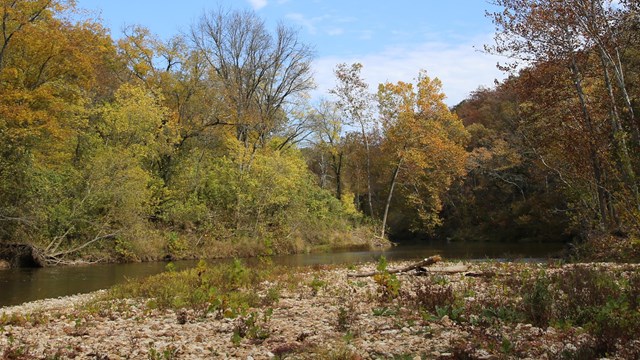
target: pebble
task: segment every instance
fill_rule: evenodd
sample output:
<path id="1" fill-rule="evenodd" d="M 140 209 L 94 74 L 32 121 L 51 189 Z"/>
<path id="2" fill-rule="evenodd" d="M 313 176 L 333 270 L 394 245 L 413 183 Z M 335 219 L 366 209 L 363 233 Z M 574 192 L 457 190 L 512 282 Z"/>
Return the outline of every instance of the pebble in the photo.
<path id="1" fill-rule="evenodd" d="M 303 276 L 307 278 L 319 277 L 329 285 L 316 296 L 310 297 L 308 285 L 301 285 L 293 290 L 283 286 L 280 302 L 273 305 L 274 312 L 268 324 L 272 335 L 262 343 L 245 339 L 237 346 L 230 341 L 235 324 L 235 319 L 217 319 L 212 316 L 201 318 L 194 312 L 188 311 L 186 324 L 178 325 L 175 311 L 154 310 L 147 314 L 143 301 L 128 300 L 119 302 L 99 315 L 86 317 L 91 321 L 82 322 L 82 331 L 77 330 L 75 321 L 82 304 L 100 297 L 103 292 L 39 301 L 12 307 L 0 308 L 0 314 L 27 314 L 35 312 L 61 315 L 50 317 L 49 322 L 0 327 L 0 349 L 7 349 L 9 333 L 15 343 L 29 350 L 31 358 L 53 358 L 59 349 L 66 349 L 63 358 L 119 359 L 123 356 L 142 358 L 148 358 L 152 348 L 161 353 L 177 349 L 177 358 L 196 358 L 200 357 L 257 360 L 276 357 L 273 351 L 282 345 L 295 343 L 302 351 L 291 358 L 307 358 L 305 351 L 324 351 L 328 349 L 344 349 L 365 358 L 409 356 L 412 360 L 420 359 L 422 354 L 435 358 L 452 356 L 451 344 L 467 340 L 475 336 L 497 338 L 507 333 L 514 344 L 529 344 L 529 353 L 522 355 L 531 359 L 545 357 L 565 351 L 573 353 L 590 340 L 580 331 L 573 335 L 552 328 L 540 329 L 528 324 L 506 325 L 489 329 L 477 324 L 473 326 L 466 322 L 455 323 L 446 315 L 436 322 L 425 321 L 416 313 L 399 312 L 400 315 L 373 316 L 373 308 L 402 306 L 402 302 L 380 304 L 376 298 L 377 284 L 370 278 L 359 279 L 363 286 L 349 285 L 346 269 L 325 270 Z M 345 332 L 337 328 L 339 306 L 350 309 L 354 319 L 349 325 L 352 336 L 348 344 L 345 340 Z M 497 358 L 501 355 L 498 349 L 471 349 L 470 357 L 481 359 Z M 479 301 L 493 295 L 487 292 L 487 281 L 474 281 L 474 298 Z M 404 287 L 425 280 L 421 277 L 398 275 Z M 468 286 L 455 275 L 446 275 L 454 286 Z M 370 271 L 375 269 L 375 264 L 366 264 L 356 271 Z M 499 266 L 479 264 L 476 269 L 491 266 L 497 271 L 502 271 Z M 517 264 L 513 268 L 524 268 L 528 265 Z M 79 353 L 72 353 L 77 346 Z"/>

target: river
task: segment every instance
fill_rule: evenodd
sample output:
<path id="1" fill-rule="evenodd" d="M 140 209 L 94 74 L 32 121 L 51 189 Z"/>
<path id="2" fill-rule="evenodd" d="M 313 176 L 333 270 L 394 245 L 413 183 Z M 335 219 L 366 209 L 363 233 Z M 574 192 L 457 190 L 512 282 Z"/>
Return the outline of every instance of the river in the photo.
<path id="1" fill-rule="evenodd" d="M 166 262 L 151 262 L 149 263 L 107 264 L 67 267 L 45 268 L 28 268 L 0 270 L 0 307 L 14 305 L 36 300 L 89 292 L 110 287 L 128 280 L 145 277 L 164 271 Z M 342 251 L 338 252 L 286 255 L 273 257 L 273 262 L 279 265 L 295 267 L 322 264 L 353 264 L 370 261 L 376 261 L 382 254 L 390 261 L 419 259 L 438 254 L 449 260 L 453 259 L 476 260 L 489 259 L 524 260 L 543 260 L 560 252 L 565 244 L 553 243 L 498 243 L 420 242 L 422 243 L 402 244 L 385 251 Z M 179 270 L 196 265 L 197 261 L 179 261 L 174 263 Z M 247 259 L 248 264 L 255 260 Z M 212 262 L 226 260 L 212 260 Z"/>

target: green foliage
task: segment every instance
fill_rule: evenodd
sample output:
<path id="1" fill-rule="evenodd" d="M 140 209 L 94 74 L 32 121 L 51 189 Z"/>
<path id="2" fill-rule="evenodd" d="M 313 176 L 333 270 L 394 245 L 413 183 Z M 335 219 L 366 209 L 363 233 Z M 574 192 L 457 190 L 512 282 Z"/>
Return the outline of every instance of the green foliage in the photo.
<path id="1" fill-rule="evenodd" d="M 179 358 L 179 350 L 173 346 L 169 346 L 165 348 L 160 350 L 153 347 L 149 348 L 148 359 L 151 360 L 171 360 Z"/>
<path id="2" fill-rule="evenodd" d="M 252 312 L 246 316 L 236 319 L 236 324 L 234 328 L 231 340 L 236 346 L 245 338 L 253 340 L 259 343 L 270 337 L 270 329 L 268 328 L 268 324 L 273 313 L 273 309 L 269 308 L 260 317 L 260 314 L 256 312 Z"/>
<path id="3" fill-rule="evenodd" d="M 176 271 L 176 267 L 174 263 L 172 262 L 168 262 L 165 268 L 166 271 L 171 273 Z"/>
<path id="4" fill-rule="evenodd" d="M 328 284 L 315 276 L 309 284 L 312 290 L 312 295 L 316 297 L 320 289 L 326 287 L 327 285 Z"/>
<path id="5" fill-rule="evenodd" d="M 546 276 L 542 274 L 521 286 L 523 314 L 527 320 L 539 326 L 558 325 L 567 324 L 584 327 L 588 331 L 596 338 L 596 343 L 593 349 L 597 354 L 605 354 L 614 350 L 619 342 L 627 341 L 630 335 L 640 331 L 640 315 L 637 301 L 635 297 L 638 291 L 636 280 L 626 281 L 617 276 L 591 268 L 576 266 L 554 276 Z"/>
<path id="6" fill-rule="evenodd" d="M 378 262 L 377 267 L 378 273 L 374 276 L 374 280 L 378 285 L 378 290 L 383 300 L 387 300 L 394 299 L 400 294 L 401 284 L 400 280 L 394 274 L 390 274 L 387 270 L 387 261 L 385 257 L 381 256 Z"/>
<path id="7" fill-rule="evenodd" d="M 249 284 L 251 278 L 251 273 L 249 269 L 244 265 L 242 261 L 238 259 L 234 259 L 231 265 L 226 270 L 224 274 L 224 279 L 227 283 L 229 287 L 234 288 L 239 288 Z"/>
<path id="8" fill-rule="evenodd" d="M 171 202 L 164 212 L 163 218 L 181 228 L 198 228 L 217 238 L 233 240 L 248 239 L 259 252 L 266 255 L 301 251 L 308 245 L 330 244 L 333 240 L 330 236 L 337 231 L 346 232 L 350 230 L 350 213 L 341 203 L 327 192 L 314 185 L 299 152 L 295 150 L 277 151 L 266 149 L 252 157 L 250 164 L 243 164 L 242 149 L 232 151 L 231 156 L 217 157 L 210 153 L 204 152 L 197 154 L 199 163 L 190 157 L 180 164 L 182 168 L 172 180 L 171 193 L 181 195 Z"/>
<path id="9" fill-rule="evenodd" d="M 346 306 L 339 306 L 338 308 L 336 324 L 336 328 L 338 331 L 345 332 L 345 336 L 352 337 L 354 336 L 353 327 L 356 321 L 356 316 L 354 303 L 348 302 Z"/>
<path id="10" fill-rule="evenodd" d="M 187 245 L 184 239 L 180 237 L 180 235 L 175 232 L 170 232 L 167 236 L 167 253 L 174 256 L 179 258 L 187 249 Z"/>
<path id="11" fill-rule="evenodd" d="M 383 307 L 381 308 L 373 308 L 372 311 L 374 316 L 393 316 L 397 314 L 397 311 L 394 310 L 387 307 Z"/>
<path id="12" fill-rule="evenodd" d="M 147 299 L 147 307 L 152 308 L 164 309 L 169 308 L 176 310 L 186 308 L 193 309 L 204 315 L 208 313 L 214 313 L 218 316 L 223 316 L 233 318 L 244 315 L 248 308 L 277 301 L 277 293 L 267 291 L 266 296 L 262 300 L 255 291 L 267 272 L 257 267 L 251 269 L 244 266 L 241 261 L 236 259 L 231 263 L 211 266 L 202 261 L 194 268 L 182 271 L 177 271 L 172 263 L 168 263 L 166 272 L 138 281 L 133 281 L 126 284 L 114 287 L 110 292 L 110 297 L 115 299 L 126 298 L 140 298 Z"/>
<path id="13" fill-rule="evenodd" d="M 514 306 L 503 306 L 491 307 L 487 307 L 482 311 L 481 315 L 485 318 L 490 319 L 494 318 L 506 322 L 510 322 L 514 323 L 520 321 L 524 317 L 522 313 Z"/>
<path id="14" fill-rule="evenodd" d="M 388 263 L 386 257 L 382 255 L 378 260 L 377 267 L 376 265 L 376 270 L 379 272 L 383 272 L 387 271 Z"/>
<path id="15" fill-rule="evenodd" d="M 437 318 L 441 320 L 444 316 L 448 316 L 452 321 L 459 321 L 464 311 L 464 307 L 456 307 L 452 305 L 447 305 L 442 307 L 438 306 L 435 307 L 435 313 Z"/>
<path id="16" fill-rule="evenodd" d="M 523 304 L 525 316 L 536 326 L 543 326 L 548 324 L 551 317 L 552 316 L 551 311 L 552 300 L 551 293 L 549 289 L 550 281 L 544 274 L 540 274 L 534 281 L 531 288 L 523 295 Z"/>

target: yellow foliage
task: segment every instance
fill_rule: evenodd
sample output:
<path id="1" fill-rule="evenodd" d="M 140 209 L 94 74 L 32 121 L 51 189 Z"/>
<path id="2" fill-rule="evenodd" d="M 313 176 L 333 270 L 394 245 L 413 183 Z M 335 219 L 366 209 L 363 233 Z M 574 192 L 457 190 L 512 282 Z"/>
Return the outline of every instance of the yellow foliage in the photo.
<path id="1" fill-rule="evenodd" d="M 383 128 L 385 136 L 382 146 L 383 150 L 388 157 L 392 167 L 400 166 L 398 170 L 399 182 L 404 184 L 403 192 L 408 202 L 417 208 L 419 216 L 427 227 L 431 227 L 439 223 L 438 214 L 442 207 L 440 198 L 443 193 L 448 190 L 454 180 L 465 174 L 465 163 L 467 155 L 464 146 L 469 136 L 459 118 L 451 112 L 443 101 L 445 97 L 441 91 L 442 83 L 437 79 L 432 80 L 422 71 L 418 77 L 416 86 L 410 83 L 400 82 L 395 84 L 387 83 L 379 85 L 378 97 Z"/>

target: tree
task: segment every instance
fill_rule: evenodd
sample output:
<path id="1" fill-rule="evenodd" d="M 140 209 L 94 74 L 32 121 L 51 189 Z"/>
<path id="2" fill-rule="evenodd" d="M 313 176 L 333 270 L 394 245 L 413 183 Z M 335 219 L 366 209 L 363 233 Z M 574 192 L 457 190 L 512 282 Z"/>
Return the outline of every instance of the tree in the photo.
<path id="1" fill-rule="evenodd" d="M 536 100 L 527 101 L 527 106 L 521 106 L 526 96 L 537 92 L 532 83 L 516 84 L 525 79 L 513 77 L 492 89 L 480 88 L 453 109 L 463 122 L 470 135 L 470 140 L 467 144 L 468 157 L 466 163 L 467 176 L 461 181 L 454 184 L 446 197 L 442 214 L 443 225 L 437 232 L 438 236 L 465 241 L 534 241 L 543 242 L 565 241 L 575 234 L 565 190 L 565 181 L 574 179 L 570 174 L 569 156 L 559 159 L 555 156 L 575 152 L 575 135 L 566 133 L 551 137 L 559 129 L 548 122 L 539 122 L 535 128 L 525 117 L 530 114 L 528 109 Z M 544 102 L 534 108 L 533 114 L 553 105 Z M 568 144 L 556 153 L 548 150 L 547 145 L 553 149 L 561 143 Z M 537 85 L 542 91 L 549 92 L 552 87 L 546 83 Z M 546 141 L 536 141 L 546 135 Z M 568 149 L 570 141 L 574 149 Z"/>
<path id="2" fill-rule="evenodd" d="M 280 24 L 273 35 L 267 30 L 263 21 L 253 12 L 229 12 L 221 9 L 216 12 L 205 13 L 191 30 L 191 41 L 208 65 L 210 80 L 219 85 L 219 93 L 224 99 L 224 109 L 220 109 L 215 116 L 215 124 L 234 125 L 237 138 L 247 149 L 255 149 L 266 144 L 273 132 L 287 120 L 283 113 L 285 108 L 295 98 L 303 95 L 313 87 L 310 63 L 313 53 L 308 46 L 300 42 L 295 31 Z"/>
<path id="3" fill-rule="evenodd" d="M 314 142 L 315 148 L 320 154 L 321 158 L 319 162 L 320 170 L 320 179 L 321 187 L 325 188 L 329 173 L 323 157 L 327 156 L 330 169 L 331 169 L 335 188 L 335 195 L 337 199 L 341 199 L 343 194 L 343 170 L 344 162 L 343 125 L 336 104 L 323 100 L 315 110 L 315 115 L 313 118 L 313 127 L 316 138 Z"/>
<path id="4" fill-rule="evenodd" d="M 101 26 L 91 21 L 72 22 L 63 18 L 64 12 L 73 10 L 73 3 L 53 1 L 5 1 L 2 8 L 3 34 L 2 60 L 0 74 L 0 141 L 3 145 L 0 173 L 0 220 L 3 224 L 0 237 L 13 241 L 25 238 L 23 231 L 38 224 L 27 204 L 31 201 L 32 187 L 38 184 L 40 174 L 47 173 L 57 177 L 69 172 L 68 165 L 78 161 L 81 154 L 80 134 L 87 128 L 91 95 L 101 92 L 106 87 L 97 81 L 100 74 L 107 73 L 116 56 L 112 41 Z"/>
<path id="5" fill-rule="evenodd" d="M 2 2 L 2 15 L 1 20 L 2 34 L 0 50 L 0 71 L 5 67 L 5 56 L 10 50 L 10 45 L 15 42 L 17 37 L 24 31 L 36 23 L 49 20 L 54 12 L 58 13 L 64 10 L 69 6 L 67 1 L 46 0 L 26 1 L 15 0 L 13 1 L 6 0 Z"/>
<path id="6" fill-rule="evenodd" d="M 630 161 L 630 149 L 626 140 L 626 131 L 620 122 L 608 69 L 612 67 L 624 99 L 626 90 L 620 64 L 612 55 L 618 48 L 610 14 L 617 13 L 609 1 L 573 0 L 565 3 L 551 0 L 533 1 L 499 0 L 494 3 L 504 8 L 503 12 L 490 14 L 497 28 L 496 45 L 487 49 L 539 66 L 548 66 L 543 63 L 563 64 L 569 72 L 582 121 L 584 139 L 588 149 L 587 156 L 590 162 L 593 181 L 592 191 L 596 193 L 599 222 L 602 229 L 615 227 L 619 221 L 614 205 L 611 200 L 611 187 L 607 180 L 616 176 L 607 170 L 607 159 L 603 159 L 599 151 L 597 141 L 602 126 L 597 107 L 589 96 L 590 88 L 584 81 L 589 78 L 587 71 L 589 51 L 595 47 L 598 51 L 601 62 L 603 77 L 610 101 L 610 109 L 609 115 L 611 138 L 615 149 L 614 158 L 618 165 L 618 171 L 622 172 L 626 188 L 631 193 L 633 206 L 637 208 L 639 202 L 635 171 Z M 631 120 L 628 126 L 637 134 L 637 126 L 630 110 Z"/>
<path id="7" fill-rule="evenodd" d="M 374 125 L 374 118 L 372 112 L 372 96 L 368 91 L 368 84 L 362 79 L 361 74 L 362 64 L 356 63 L 349 66 L 344 63 L 337 65 L 334 73 L 339 83 L 330 92 L 338 98 L 338 107 L 346 119 L 345 123 L 350 125 L 359 127 L 365 149 L 367 196 L 367 202 L 370 217 L 374 217 L 372 181 L 371 166 L 371 154 L 369 134 L 372 125 Z"/>
<path id="8" fill-rule="evenodd" d="M 384 133 L 383 148 L 392 168 L 382 222 L 382 231 L 381 236 L 385 236 L 388 214 L 396 185 L 401 181 L 405 199 L 416 208 L 421 223 L 427 230 L 439 224 L 439 213 L 442 207 L 441 197 L 455 179 L 464 175 L 464 165 L 466 154 L 463 145 L 466 140 L 467 133 L 459 119 L 451 112 L 443 101 L 445 96 L 441 91 L 441 82 L 437 79 L 432 80 L 422 71 L 418 77 L 416 86 L 410 83 L 399 82 L 395 84 L 387 83 L 379 85 L 378 98 Z"/>

